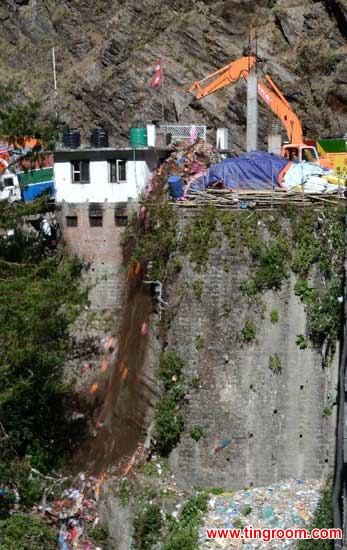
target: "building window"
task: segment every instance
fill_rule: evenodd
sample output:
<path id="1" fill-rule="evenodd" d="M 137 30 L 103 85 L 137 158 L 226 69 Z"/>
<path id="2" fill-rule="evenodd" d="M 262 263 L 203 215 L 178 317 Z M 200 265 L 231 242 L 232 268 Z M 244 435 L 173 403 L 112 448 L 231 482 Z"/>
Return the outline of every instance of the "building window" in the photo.
<path id="1" fill-rule="evenodd" d="M 90 227 L 102 227 L 103 225 L 103 217 L 104 216 L 100 215 L 89 216 Z"/>
<path id="2" fill-rule="evenodd" d="M 78 220 L 77 216 L 66 216 L 66 226 L 69 227 L 77 227 L 78 225 Z"/>
<path id="3" fill-rule="evenodd" d="M 126 182 L 127 180 L 127 161 L 125 160 L 110 160 L 108 164 L 109 164 L 109 181 L 112 183 L 117 183 Z"/>
<path id="4" fill-rule="evenodd" d="M 72 175 L 72 182 L 75 183 L 88 183 L 90 182 L 90 178 L 89 161 L 83 160 L 78 160 L 76 161 L 72 161 L 71 163 Z"/>
<path id="5" fill-rule="evenodd" d="M 128 221 L 128 217 L 127 216 L 117 215 L 115 217 L 115 225 L 118 226 L 126 226 Z"/>
<path id="6" fill-rule="evenodd" d="M 115 225 L 118 226 L 126 226 L 128 221 L 127 210 L 127 203 L 122 202 L 124 203 L 117 203 L 115 206 Z"/>
<path id="7" fill-rule="evenodd" d="M 89 206 L 89 219 L 90 227 L 102 227 L 103 225 L 103 209 L 101 204 L 97 203 L 90 203 Z"/>

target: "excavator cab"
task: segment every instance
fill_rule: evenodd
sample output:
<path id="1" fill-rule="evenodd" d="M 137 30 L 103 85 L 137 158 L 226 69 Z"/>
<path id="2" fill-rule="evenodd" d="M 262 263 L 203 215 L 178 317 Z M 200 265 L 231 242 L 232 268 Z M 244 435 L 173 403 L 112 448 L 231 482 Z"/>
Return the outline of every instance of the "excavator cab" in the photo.
<path id="1" fill-rule="evenodd" d="M 296 162 L 307 162 L 315 164 L 319 164 L 319 159 L 317 151 L 314 146 L 288 144 L 283 146 L 281 154 L 287 158 L 291 161 Z"/>

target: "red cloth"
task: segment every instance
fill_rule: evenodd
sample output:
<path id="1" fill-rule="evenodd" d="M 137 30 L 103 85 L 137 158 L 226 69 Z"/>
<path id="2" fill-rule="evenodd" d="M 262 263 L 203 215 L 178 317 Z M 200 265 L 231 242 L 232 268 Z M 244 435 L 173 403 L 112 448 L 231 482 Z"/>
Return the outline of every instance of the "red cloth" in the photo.
<path id="1" fill-rule="evenodd" d="M 162 59 L 158 59 L 155 65 L 153 72 L 153 76 L 151 80 L 150 86 L 151 88 L 162 87 L 163 83 L 163 74 Z"/>

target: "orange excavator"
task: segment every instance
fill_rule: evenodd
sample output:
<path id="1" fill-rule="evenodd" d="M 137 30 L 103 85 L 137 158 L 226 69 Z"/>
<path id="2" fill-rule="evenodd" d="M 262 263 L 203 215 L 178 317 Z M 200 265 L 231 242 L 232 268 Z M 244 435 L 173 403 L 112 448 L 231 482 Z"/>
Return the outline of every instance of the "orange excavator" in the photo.
<path id="1" fill-rule="evenodd" d="M 269 87 L 258 79 L 258 95 L 281 121 L 287 133 L 288 137 L 289 143 L 282 145 L 281 154 L 290 160 L 303 161 L 319 164 L 319 157 L 315 147 L 304 142 L 302 127 L 301 122 L 286 99 L 272 80 L 269 75 L 264 75 Z M 256 63 L 256 58 L 253 54 L 241 58 L 216 71 L 200 81 L 194 82 L 187 92 L 194 93 L 196 99 L 200 99 L 226 86 L 234 83 L 241 79 L 247 80 L 252 70 Z"/>

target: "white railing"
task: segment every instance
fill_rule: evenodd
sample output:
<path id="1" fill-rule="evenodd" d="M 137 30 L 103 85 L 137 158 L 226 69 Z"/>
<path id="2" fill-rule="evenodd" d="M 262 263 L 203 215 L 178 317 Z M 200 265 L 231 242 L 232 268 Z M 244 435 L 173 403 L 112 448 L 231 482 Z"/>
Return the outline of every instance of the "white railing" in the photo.
<path id="1" fill-rule="evenodd" d="M 160 125 L 156 133 L 165 134 L 171 134 L 172 141 L 179 140 L 185 140 L 189 139 L 192 128 L 195 127 L 197 139 L 198 138 L 206 140 L 206 126 L 188 125 Z"/>

